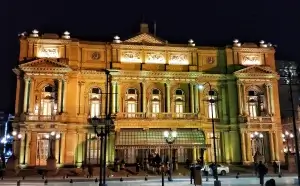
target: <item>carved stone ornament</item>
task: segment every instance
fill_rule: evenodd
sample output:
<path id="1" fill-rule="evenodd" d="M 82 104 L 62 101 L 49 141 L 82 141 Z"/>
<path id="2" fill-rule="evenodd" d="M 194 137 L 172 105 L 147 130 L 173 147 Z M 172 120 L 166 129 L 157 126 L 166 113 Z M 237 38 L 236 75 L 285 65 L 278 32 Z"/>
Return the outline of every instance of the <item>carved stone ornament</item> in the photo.
<path id="1" fill-rule="evenodd" d="M 164 53 L 156 52 L 147 52 L 146 55 L 146 62 L 149 63 L 164 63 L 166 62 L 165 58 Z"/>
<path id="2" fill-rule="evenodd" d="M 92 59 L 95 60 L 99 60 L 100 58 L 101 57 L 99 52 L 93 52 L 91 56 Z"/>
<path id="3" fill-rule="evenodd" d="M 214 57 L 208 57 L 207 56 L 206 61 L 208 64 L 213 64 L 215 62 Z"/>
<path id="4" fill-rule="evenodd" d="M 169 63 L 172 64 L 177 64 L 181 65 L 183 64 L 187 64 L 189 63 L 188 58 L 189 57 L 185 54 L 171 54 L 170 56 Z"/>
<path id="5" fill-rule="evenodd" d="M 243 55 L 242 58 L 242 65 L 259 65 L 261 64 L 261 60 L 260 56 L 256 55 Z"/>
<path id="6" fill-rule="evenodd" d="M 121 62 L 140 62 L 142 61 L 141 56 L 141 52 L 137 51 L 122 51 L 121 54 Z"/>

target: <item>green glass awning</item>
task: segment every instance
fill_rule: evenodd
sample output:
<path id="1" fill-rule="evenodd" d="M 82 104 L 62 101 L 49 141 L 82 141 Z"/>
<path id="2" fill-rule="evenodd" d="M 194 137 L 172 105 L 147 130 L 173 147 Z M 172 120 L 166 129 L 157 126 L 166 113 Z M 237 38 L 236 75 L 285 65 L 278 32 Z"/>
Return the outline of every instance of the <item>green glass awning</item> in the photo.
<path id="1" fill-rule="evenodd" d="M 117 149 L 122 148 L 127 148 L 130 146 L 134 146 L 138 148 L 143 148 L 164 147 L 168 147 L 168 145 L 165 140 L 163 134 L 163 132 L 168 129 L 151 129 L 147 130 L 137 129 L 124 129 L 122 130 L 116 134 L 116 139 L 115 144 Z M 187 148 L 200 147 L 205 148 L 206 146 L 205 141 L 205 137 L 204 132 L 200 130 L 184 129 L 179 129 L 181 130 L 177 130 L 177 137 L 173 145 L 173 146 L 180 147 L 189 147 Z"/>

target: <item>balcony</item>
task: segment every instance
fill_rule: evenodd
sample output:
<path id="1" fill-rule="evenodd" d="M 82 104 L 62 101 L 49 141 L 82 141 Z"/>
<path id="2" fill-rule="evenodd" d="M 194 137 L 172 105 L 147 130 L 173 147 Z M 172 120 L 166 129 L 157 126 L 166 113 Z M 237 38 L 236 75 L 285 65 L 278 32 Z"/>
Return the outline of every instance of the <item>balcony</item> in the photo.
<path id="1" fill-rule="evenodd" d="M 256 117 L 247 117 L 247 122 L 250 123 L 273 123 L 274 121 L 273 117 L 265 117 L 260 116 Z"/>
<path id="2" fill-rule="evenodd" d="M 196 119 L 200 119 L 197 113 L 146 113 L 138 112 L 136 113 L 118 113 L 116 119 L 189 119 L 187 120 Z"/>
<path id="3" fill-rule="evenodd" d="M 22 121 L 46 121 L 44 122 L 51 121 L 59 121 L 60 117 L 60 115 L 25 115 L 25 118 L 24 116 L 19 119 Z"/>

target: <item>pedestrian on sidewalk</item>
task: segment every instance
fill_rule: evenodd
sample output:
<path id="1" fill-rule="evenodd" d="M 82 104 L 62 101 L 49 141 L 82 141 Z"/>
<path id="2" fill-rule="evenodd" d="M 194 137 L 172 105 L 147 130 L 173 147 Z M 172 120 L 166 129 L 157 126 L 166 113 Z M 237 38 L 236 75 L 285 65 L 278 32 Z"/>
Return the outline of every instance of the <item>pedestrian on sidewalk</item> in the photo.
<path id="1" fill-rule="evenodd" d="M 263 161 L 259 161 L 259 163 L 257 167 L 257 169 L 260 181 L 261 186 L 265 185 L 264 184 L 264 178 L 268 171 L 267 167 L 261 162 Z"/>
<path id="2" fill-rule="evenodd" d="M 272 165 L 273 165 L 274 174 L 277 174 L 278 172 L 278 165 L 274 160 Z"/>
<path id="3" fill-rule="evenodd" d="M 206 178 L 206 182 L 207 181 L 209 180 L 208 175 L 209 177 L 209 171 L 210 167 L 206 164 L 204 166 L 204 170 L 203 171 Z"/>

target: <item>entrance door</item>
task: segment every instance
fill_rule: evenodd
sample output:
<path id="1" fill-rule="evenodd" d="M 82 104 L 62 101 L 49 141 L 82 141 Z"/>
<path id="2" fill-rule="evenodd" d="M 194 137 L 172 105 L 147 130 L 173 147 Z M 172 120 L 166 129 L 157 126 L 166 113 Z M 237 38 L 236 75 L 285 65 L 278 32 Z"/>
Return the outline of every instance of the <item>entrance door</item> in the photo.
<path id="1" fill-rule="evenodd" d="M 50 152 L 49 151 L 50 146 L 49 145 L 49 140 L 44 138 L 44 136 L 47 134 L 43 133 L 39 133 L 37 136 L 37 150 L 36 165 L 39 166 L 45 166 L 47 162 L 46 161 L 48 157 Z"/>

